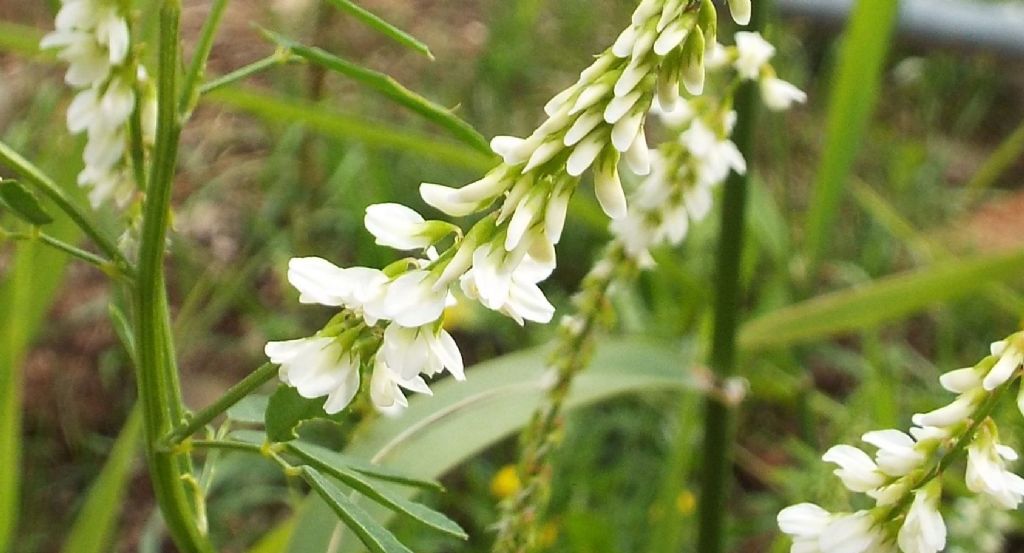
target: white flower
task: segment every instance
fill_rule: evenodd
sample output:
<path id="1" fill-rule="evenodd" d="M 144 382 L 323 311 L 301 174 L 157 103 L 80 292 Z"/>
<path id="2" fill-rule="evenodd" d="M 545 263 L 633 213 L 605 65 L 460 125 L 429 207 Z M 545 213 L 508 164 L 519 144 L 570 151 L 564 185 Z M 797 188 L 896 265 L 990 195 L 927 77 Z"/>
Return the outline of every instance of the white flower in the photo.
<path id="1" fill-rule="evenodd" d="M 757 32 L 738 32 L 735 36 L 737 55 L 734 65 L 741 78 L 753 80 L 758 78 L 761 69 L 773 56 L 776 49 Z"/>
<path id="2" fill-rule="evenodd" d="M 969 393 L 958 396 L 952 403 L 927 413 L 913 415 L 912 420 L 916 425 L 921 426 L 948 427 L 960 422 L 968 418 L 975 410 L 977 401 L 974 394 Z"/>
<path id="3" fill-rule="evenodd" d="M 767 77 L 760 80 L 760 90 L 763 101 L 768 108 L 772 110 L 779 111 L 789 109 L 793 103 L 804 103 L 807 99 L 807 94 L 792 84 L 776 77 Z"/>
<path id="4" fill-rule="evenodd" d="M 855 447 L 847 445 L 836 445 L 829 449 L 822 457 L 824 461 L 837 464 L 839 467 L 834 472 L 848 489 L 855 492 L 867 492 L 879 488 L 884 484 L 886 479 L 885 475 L 878 471 L 878 467 L 865 452 Z"/>
<path id="5" fill-rule="evenodd" d="M 912 437 L 901 431 L 893 429 L 868 432 L 862 436 L 863 441 L 878 447 L 875 459 L 880 470 L 891 476 L 902 476 L 907 474 L 920 466 L 925 460 L 925 454 L 916 449 L 917 444 Z"/>
<path id="6" fill-rule="evenodd" d="M 402 390 L 404 389 L 428 395 L 432 393 L 423 379 L 418 376 L 403 378 L 389 367 L 382 355 L 378 354 L 375 358 L 370 383 L 370 398 L 377 409 L 386 410 L 395 406 L 408 407 L 408 401 Z"/>
<path id="7" fill-rule="evenodd" d="M 388 278 L 384 273 L 376 269 L 363 267 L 341 268 L 321 258 L 315 257 L 294 258 L 289 261 L 288 280 L 300 293 L 299 302 L 308 304 L 312 303 L 330 306 L 343 306 L 361 312 L 365 304 L 377 300 L 384 293 Z"/>
<path id="8" fill-rule="evenodd" d="M 419 374 L 434 375 L 446 369 L 458 380 L 464 380 L 464 367 L 461 354 L 456 343 L 449 333 L 443 329 L 435 330 L 433 324 L 415 328 L 408 328 L 393 324 L 385 330 L 380 352 L 388 366 L 402 378 L 409 379 Z"/>
<path id="9" fill-rule="evenodd" d="M 983 380 L 983 386 L 985 390 L 990 391 L 1010 380 L 1011 378 L 1024 361 L 1024 351 L 1018 346 L 1016 337 L 1012 337 L 1009 340 L 992 344 L 992 354 L 1000 358 L 998 360 Z"/>
<path id="10" fill-rule="evenodd" d="M 974 367 L 967 367 L 960 369 L 950 371 L 940 376 L 940 384 L 947 390 L 954 393 L 961 394 L 975 389 L 982 385 L 983 375 Z"/>
<path id="11" fill-rule="evenodd" d="M 876 526 L 869 512 L 865 511 L 860 511 L 855 513 L 843 515 L 835 515 L 828 525 L 822 532 L 817 543 L 821 553 L 882 553 L 895 550 L 891 544 L 887 544 L 887 538 L 881 529 Z"/>
<path id="12" fill-rule="evenodd" d="M 279 342 L 268 342 L 265 347 L 265 352 L 272 362 L 280 365 L 279 376 L 283 383 L 296 388 L 300 395 L 307 398 L 328 396 L 323 409 L 329 414 L 334 414 L 345 408 L 352 400 L 359 388 L 359 364 L 352 354 L 344 351 L 335 338 L 315 337 Z"/>
<path id="13" fill-rule="evenodd" d="M 489 173 L 479 180 L 459 188 L 453 188 L 431 183 L 422 183 L 420 189 L 421 196 L 426 203 L 452 216 L 464 216 L 483 208 L 512 185 L 513 179 L 506 178 L 505 170 L 500 168 Z"/>
<path id="14" fill-rule="evenodd" d="M 1024 479 L 1012 472 L 1005 469 L 1005 462 L 1017 460 L 1017 454 L 1013 449 L 1001 444 L 996 441 L 994 425 L 989 422 L 980 426 L 976 439 L 967 447 L 968 457 L 966 476 L 967 487 L 973 492 L 986 494 L 1005 509 L 1016 509 L 1024 497 Z"/>
<path id="15" fill-rule="evenodd" d="M 445 308 L 449 293 L 445 287 L 435 288 L 436 278 L 425 270 L 418 269 L 409 271 L 388 282 L 383 293 L 364 305 L 364 316 L 371 320 L 381 319 L 390 320 L 399 325 L 410 328 L 419 327 L 438 320 Z"/>
<path id="16" fill-rule="evenodd" d="M 617 156 L 609 155 L 600 161 L 594 177 L 595 194 L 602 209 L 610 218 L 615 219 L 625 216 L 627 212 L 627 205 L 617 168 Z"/>
<path id="17" fill-rule="evenodd" d="M 372 204 L 367 208 L 364 223 L 366 228 L 376 239 L 376 244 L 400 250 L 409 250 L 424 249 L 428 247 L 435 241 L 430 232 L 430 225 L 417 212 L 406 206 L 396 203 Z"/>
<path id="18" fill-rule="evenodd" d="M 831 513 L 812 503 L 802 503 L 782 509 L 777 516 L 777 523 L 782 532 L 792 537 L 793 541 L 792 553 L 820 553 L 819 541 L 821 535 L 833 518 Z"/>
<path id="19" fill-rule="evenodd" d="M 461 286 L 464 293 L 472 299 L 477 299 L 487 308 L 504 313 L 521 324 L 526 320 L 543 323 L 549 322 L 553 316 L 554 309 L 537 284 L 550 274 L 553 266 L 539 262 L 529 255 L 522 252 L 522 248 L 517 252 L 504 252 L 502 247 L 486 243 L 474 252 L 472 269 L 461 278 Z"/>
<path id="20" fill-rule="evenodd" d="M 933 480 L 930 484 L 914 492 L 914 500 L 898 533 L 897 542 L 903 553 L 936 553 L 946 547 L 946 527 L 942 517 L 938 510 L 941 488 L 939 480 Z"/>

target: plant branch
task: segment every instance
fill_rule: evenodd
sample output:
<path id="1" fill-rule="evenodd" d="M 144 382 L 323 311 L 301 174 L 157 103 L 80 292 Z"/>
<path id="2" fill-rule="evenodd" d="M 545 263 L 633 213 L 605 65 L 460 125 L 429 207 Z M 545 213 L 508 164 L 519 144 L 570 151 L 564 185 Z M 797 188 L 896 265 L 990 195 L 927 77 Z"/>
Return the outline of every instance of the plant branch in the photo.
<path id="1" fill-rule="evenodd" d="M 297 61 L 302 59 L 283 48 L 278 48 L 273 54 L 244 66 L 229 73 L 202 84 L 197 90 L 197 95 L 200 96 L 245 79 L 255 74 L 272 67 Z"/>
<path id="2" fill-rule="evenodd" d="M 187 119 L 197 104 L 200 94 L 200 86 L 213 45 L 216 34 L 227 6 L 229 0 L 214 0 L 204 25 L 183 84 L 179 108 L 182 118 Z"/>
<path id="3" fill-rule="evenodd" d="M 710 367 L 721 382 L 736 372 L 737 332 L 739 319 L 741 288 L 740 271 L 744 241 L 746 198 L 750 175 L 749 171 L 744 175 L 733 172 L 725 182 L 716 270 L 714 311 L 714 323 L 710 359 Z M 731 480 L 734 408 L 714 395 L 708 395 L 705 406 L 702 488 L 700 497 L 698 519 L 699 526 L 697 550 L 703 553 L 723 553 L 725 544 L 726 503 Z M 736 97 L 737 122 L 733 140 L 745 158 L 752 161 L 753 134 L 759 101 L 757 82 L 745 82 L 738 90 Z M 750 30 L 757 31 L 763 28 L 769 0 L 754 1 Z"/>
<path id="4" fill-rule="evenodd" d="M 0 161 L 12 169 L 26 182 L 30 184 L 49 199 L 75 223 L 97 246 L 102 252 L 124 269 L 129 270 L 131 265 L 117 247 L 113 240 L 104 235 L 97 225 L 90 221 L 88 215 L 75 204 L 47 175 L 5 143 L 0 140 Z"/>
<path id="5" fill-rule="evenodd" d="M 233 406 L 256 389 L 273 378 L 277 371 L 277 366 L 271 363 L 265 363 L 226 391 L 224 395 L 207 407 L 189 418 L 187 423 L 180 425 L 164 439 L 165 446 L 172 447 L 180 443 L 203 428 L 219 415 Z"/>
<path id="6" fill-rule="evenodd" d="M 93 265 L 108 274 L 117 274 L 118 268 L 114 262 L 82 249 L 40 231 L 26 233 L 20 232 L 9 232 L 0 228 L 0 240 L 7 239 L 18 241 L 38 241 L 55 249 Z"/>

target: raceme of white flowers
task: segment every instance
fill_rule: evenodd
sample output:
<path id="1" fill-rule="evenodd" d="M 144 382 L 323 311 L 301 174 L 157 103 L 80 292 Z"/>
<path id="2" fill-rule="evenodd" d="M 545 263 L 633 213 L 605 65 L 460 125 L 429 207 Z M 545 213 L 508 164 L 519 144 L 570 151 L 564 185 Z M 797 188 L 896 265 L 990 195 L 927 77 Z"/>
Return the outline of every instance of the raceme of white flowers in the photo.
<path id="1" fill-rule="evenodd" d="M 945 389 L 959 395 L 950 404 L 927 413 L 915 414 L 909 434 L 895 428 L 869 432 L 861 438 L 876 449 L 874 457 L 852 445 L 837 445 L 826 452 L 822 459 L 839 467 L 834 472 L 849 491 L 866 494 L 875 501 L 875 508 L 849 513 L 831 513 L 814 504 L 804 503 L 786 508 L 777 515 L 780 529 L 793 538 L 792 553 L 868 553 L 899 550 L 905 553 L 935 553 L 946 548 L 947 530 L 939 508 L 942 491 L 942 473 L 951 471 L 950 464 L 957 452 L 967 450 L 965 483 L 968 490 L 986 496 L 991 504 L 1003 509 L 1015 509 L 1024 498 L 1024 479 L 1007 469 L 1007 463 L 1017 459 L 1017 452 L 999 442 L 997 425 L 988 415 L 1001 395 L 1020 374 L 1024 360 L 1024 331 L 991 345 L 991 354 L 974 366 L 943 374 L 939 381 Z M 1024 414 L 1024 394 L 1017 402 Z"/>
<path id="2" fill-rule="evenodd" d="M 127 154 L 129 146 L 129 121 L 138 106 L 141 111 L 141 139 L 144 144 L 152 144 L 155 129 L 156 105 L 144 68 L 135 66 L 130 57 L 131 42 L 128 22 L 116 0 L 63 0 L 55 21 L 55 30 L 43 37 L 40 47 L 58 50 L 57 56 L 69 65 L 65 78 L 66 83 L 78 91 L 67 112 L 67 127 L 73 134 L 86 133 L 87 141 L 83 155 L 85 167 L 78 176 L 78 184 L 89 189 L 89 200 L 96 207 L 112 200 L 122 207 L 131 196 L 134 187 Z M 140 99 L 136 89 L 137 84 L 145 92 Z"/>
<path id="3" fill-rule="evenodd" d="M 736 121 L 736 113 L 728 108 L 732 103 L 731 95 L 716 102 L 704 96 L 691 101 L 678 99 L 670 110 L 655 105 L 655 111 L 676 139 L 661 145 L 650 153 L 651 170 L 631 197 L 627 215 L 611 222 L 612 233 L 623 244 L 626 254 L 642 268 L 654 265 L 648 249 L 660 244 L 677 245 L 683 240 L 691 223 L 703 219 L 711 209 L 713 190 L 721 184 L 732 170 L 742 175 L 746 170 L 745 160 L 735 144 L 729 139 Z M 739 80 L 759 79 L 764 103 L 773 110 L 782 110 L 807 99 L 799 89 L 774 77 L 774 72 L 768 63 L 775 50 L 757 33 L 741 32 L 736 35 L 736 47 L 715 46 L 714 60 L 706 62 L 708 71 L 733 69 Z M 774 96 L 774 88 L 780 86 L 791 91 L 783 102 Z M 734 90 L 730 83 L 723 89 Z"/>
<path id="4" fill-rule="evenodd" d="M 457 300 L 455 292 L 519 322 L 549 323 L 555 310 L 538 286 L 556 266 L 555 249 L 564 227 L 568 204 L 584 172 L 593 168 L 596 199 L 613 220 L 627 216 L 627 206 L 617 167 L 621 158 L 639 175 L 651 172 L 651 157 L 643 127 L 656 95 L 662 107 L 681 104 L 680 83 L 693 95 L 703 91 L 705 45 L 716 45 L 717 14 L 710 0 L 643 0 L 633 14 L 632 22 L 611 47 L 582 72 L 577 82 L 553 98 L 544 109 L 548 117 L 529 138 L 497 136 L 490 146 L 504 160 L 479 180 L 458 189 L 424 182 L 419 190 L 426 203 L 455 218 L 490 211 L 465 233 L 450 223 L 428 219 L 400 204 L 378 204 L 367 209 L 365 225 L 380 245 L 423 255 L 405 258 L 381 270 L 364 267 L 340 268 L 321 258 L 291 259 L 287 278 L 300 293 L 300 302 L 340 307 L 342 311 L 315 337 L 267 344 L 266 354 L 281 367 L 281 380 L 309 399 L 327 396 L 325 410 L 332 413 L 343 409 L 353 397 L 361 379 L 368 374 L 370 399 L 380 410 L 408 404 L 403 391 L 430 392 L 423 378 L 446 370 L 461 380 L 463 365 L 457 345 L 444 328 L 444 309 Z M 750 6 L 742 0 L 729 3 L 739 19 Z M 450 245 L 438 254 L 439 243 L 450 241 Z M 741 53 L 731 49 L 737 62 Z"/>

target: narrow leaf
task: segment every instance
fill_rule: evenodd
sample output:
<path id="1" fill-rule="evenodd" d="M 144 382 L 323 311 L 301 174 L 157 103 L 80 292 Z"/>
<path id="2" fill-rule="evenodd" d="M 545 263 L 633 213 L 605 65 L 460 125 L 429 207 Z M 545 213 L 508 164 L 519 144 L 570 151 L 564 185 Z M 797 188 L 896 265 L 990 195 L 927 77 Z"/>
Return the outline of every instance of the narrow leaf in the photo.
<path id="1" fill-rule="evenodd" d="M 363 23 L 400 44 L 420 53 L 433 61 L 434 57 L 428 46 L 408 33 L 402 30 L 371 12 L 349 0 L 328 0 L 331 4 L 355 17 Z"/>
<path id="2" fill-rule="evenodd" d="M 264 30 L 264 34 L 279 46 L 313 63 L 346 76 L 420 115 L 430 121 L 448 130 L 456 138 L 483 153 L 491 153 L 488 141 L 469 124 L 456 116 L 449 110 L 408 89 L 388 75 L 364 67 L 339 57 L 317 47 L 305 46 L 279 34 Z"/>
<path id="3" fill-rule="evenodd" d="M 288 450 L 308 464 L 339 480 L 357 492 L 396 512 L 402 513 L 422 523 L 435 529 L 462 539 L 468 538 L 466 532 L 456 523 L 444 514 L 380 488 L 363 478 L 360 474 L 341 463 L 327 449 L 297 441 L 289 443 Z"/>
<path id="4" fill-rule="evenodd" d="M 370 146 L 415 154 L 451 165 L 478 171 L 488 170 L 494 163 L 494 157 L 459 144 L 440 141 L 435 137 L 348 114 L 339 113 L 313 103 L 292 99 L 277 98 L 250 88 L 230 87 L 213 91 L 205 96 L 206 100 L 234 109 L 248 112 L 268 121 L 290 124 L 299 123 L 316 132 L 335 138 L 362 142 Z"/>
<path id="5" fill-rule="evenodd" d="M 62 548 L 62 553 L 100 553 L 113 550 L 116 525 L 136 456 L 143 429 L 141 411 L 137 405 L 132 411 L 114 445 L 109 457 L 99 475 L 91 486 L 84 504 L 75 519 L 69 535 Z"/>
<path id="6" fill-rule="evenodd" d="M 399 542 L 394 535 L 365 511 L 351 500 L 317 470 L 309 466 L 301 466 L 300 470 L 303 478 L 335 513 L 359 538 L 362 543 L 373 553 L 413 553 Z"/>
<path id="7" fill-rule="evenodd" d="M 53 219 L 42 207 L 36 197 L 19 183 L 13 180 L 0 181 L 0 200 L 20 218 L 33 225 L 37 226 L 52 223 Z"/>
<path id="8" fill-rule="evenodd" d="M 861 145 L 879 94 L 882 71 L 889 50 L 890 38 L 897 19 L 899 3 L 893 0 L 859 0 L 854 8 L 844 35 L 830 94 L 825 136 L 825 146 L 818 169 L 807 220 L 807 255 L 813 267 L 821 257 L 834 224 L 842 193 Z"/>
<path id="9" fill-rule="evenodd" d="M 910 272 L 883 278 L 866 285 L 828 294 L 763 315 L 745 324 L 741 330 L 740 345 L 748 351 L 810 341 L 841 333 L 863 329 L 906 316 L 936 303 L 961 297 L 984 288 L 991 283 L 1019 276 L 1024 268 L 1024 250 L 1015 250 L 1008 253 L 989 254 L 969 259 L 945 262 Z"/>

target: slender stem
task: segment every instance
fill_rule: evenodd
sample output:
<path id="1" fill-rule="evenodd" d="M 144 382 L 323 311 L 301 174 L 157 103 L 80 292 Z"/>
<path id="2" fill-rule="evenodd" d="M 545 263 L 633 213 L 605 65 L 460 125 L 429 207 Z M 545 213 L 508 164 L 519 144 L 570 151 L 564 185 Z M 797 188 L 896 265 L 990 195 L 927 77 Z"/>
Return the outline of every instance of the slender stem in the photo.
<path id="1" fill-rule="evenodd" d="M 720 243 L 718 248 L 714 310 L 714 325 L 709 366 L 720 380 L 735 374 L 736 338 L 739 317 L 741 288 L 740 271 L 744 240 L 746 199 L 749 175 L 731 173 L 724 186 Z M 722 553 L 725 545 L 726 502 L 730 486 L 734 409 L 715 395 L 708 395 L 705 406 L 702 488 L 699 504 L 698 550 L 702 553 Z M 756 82 L 746 82 L 737 92 L 737 124 L 733 140 L 746 158 L 752 161 L 754 121 L 759 100 Z M 768 0 L 754 1 L 750 29 L 755 31 L 762 28 L 767 11 Z"/>
<path id="2" fill-rule="evenodd" d="M 245 79 L 266 69 L 279 65 L 292 62 L 301 59 L 282 48 L 277 50 L 271 55 L 251 63 L 222 76 L 205 83 L 198 87 L 198 95 L 203 95 L 223 87 Z"/>
<path id="3" fill-rule="evenodd" d="M 65 242 L 42 232 L 24 233 L 10 232 L 0 229 L 0 240 L 5 238 L 18 241 L 33 241 L 37 240 L 40 242 L 95 266 L 105 272 L 116 271 L 114 264 L 109 260 Z"/>
<path id="4" fill-rule="evenodd" d="M 6 144 L 0 141 L 0 161 L 14 170 L 24 181 L 29 183 L 47 197 L 77 225 L 100 249 L 106 255 L 124 268 L 129 268 L 130 264 L 117 247 L 113 240 L 109 238 L 89 219 L 88 215 L 75 204 L 48 176 Z"/>
<path id="5" fill-rule="evenodd" d="M 193 440 L 188 444 L 192 447 L 206 449 L 241 451 L 258 454 L 262 456 L 264 453 L 263 448 L 259 445 L 245 442 L 230 440 Z"/>
<path id="6" fill-rule="evenodd" d="M 191 417 L 186 423 L 179 426 L 165 438 L 165 445 L 172 446 L 180 443 L 203 428 L 219 415 L 226 411 L 256 389 L 273 378 L 277 372 L 277 366 L 271 363 L 265 363 L 232 387 L 222 396 L 213 403 Z"/>
<path id="7" fill-rule="evenodd" d="M 229 0 L 214 0 L 204 25 L 187 73 L 186 74 L 180 100 L 179 110 L 183 119 L 187 119 L 197 103 L 200 95 L 200 84 L 203 78 L 209 56 L 211 52 L 216 34 Z"/>
<path id="8" fill-rule="evenodd" d="M 152 166 L 147 191 L 141 236 L 138 273 L 135 289 L 139 392 L 146 426 L 146 452 L 156 498 L 171 536 L 177 547 L 185 553 L 206 553 L 214 550 L 199 528 L 196 518 L 196 510 L 182 480 L 193 477 L 186 469 L 189 463 L 187 453 L 167 452 L 161 448 L 161 438 L 169 432 L 174 424 L 173 415 L 180 407 L 171 404 L 178 391 L 169 391 L 168 372 L 173 346 L 165 329 L 167 320 L 163 265 L 169 215 L 171 188 L 174 174 L 180 131 L 176 100 L 179 41 L 180 0 L 163 0 L 160 11 L 159 67 L 157 92 L 158 102 L 158 126 Z"/>

